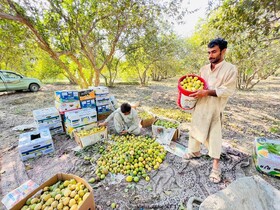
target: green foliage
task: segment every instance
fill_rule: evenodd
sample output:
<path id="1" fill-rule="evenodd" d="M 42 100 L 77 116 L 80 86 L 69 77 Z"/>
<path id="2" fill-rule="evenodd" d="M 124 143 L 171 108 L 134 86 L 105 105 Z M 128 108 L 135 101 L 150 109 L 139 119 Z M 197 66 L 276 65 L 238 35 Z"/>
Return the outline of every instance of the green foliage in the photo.
<path id="1" fill-rule="evenodd" d="M 279 47 L 280 45 L 280 28 L 279 19 L 280 5 L 279 1 L 261 0 L 252 1 L 252 0 L 237 1 L 231 0 L 225 0 L 219 8 L 211 13 L 209 20 L 206 24 L 206 27 L 217 29 L 218 33 L 217 34 L 225 38 L 229 41 L 229 52 L 227 56 L 228 60 L 232 62 L 238 66 L 239 73 L 238 78 L 238 89 L 250 89 L 262 79 L 265 79 L 276 72 L 280 67 L 279 59 L 280 55 Z"/>
<path id="2" fill-rule="evenodd" d="M 28 34 L 24 27 L 23 27 L 16 23 L 9 24 L 5 21 L 0 19 L 0 38 L 1 36 L 0 43 L 0 69 L 4 69 L 16 71 L 24 74 L 24 70 L 26 66 L 30 65 L 31 60 L 30 56 L 26 56 L 29 54 L 32 54 L 33 50 L 31 47 L 32 43 L 28 42 L 25 38 Z"/>
<path id="3" fill-rule="evenodd" d="M 129 64 L 127 61 L 123 63 L 120 68 L 121 68 L 120 74 L 119 75 L 121 80 L 125 82 L 134 82 L 138 81 L 138 77 L 136 69 L 134 66 L 129 65 Z"/>
<path id="4" fill-rule="evenodd" d="M 174 34 L 170 34 L 162 37 L 162 44 L 160 44 L 164 47 L 165 45 L 165 50 L 160 49 L 159 56 L 160 54 L 159 58 L 151 67 L 152 73 L 151 71 L 151 76 L 154 81 L 159 81 L 166 78 L 175 76 L 176 75 L 184 69 L 183 60 L 184 56 L 185 57 L 184 53 L 185 47 L 182 39 L 177 38 Z"/>
<path id="5" fill-rule="evenodd" d="M 280 122 L 276 122 L 272 123 L 275 124 L 269 128 L 269 132 L 277 134 L 280 134 Z"/>
<path id="6" fill-rule="evenodd" d="M 183 70 L 182 74 L 186 74 L 191 73 L 199 74 L 199 69 L 206 64 L 207 55 L 205 49 L 206 48 L 204 44 L 203 45 L 203 40 L 201 39 L 200 34 L 196 33 L 190 38 L 186 39 L 185 46 L 185 57 L 183 62 L 185 67 Z"/>
<path id="7" fill-rule="evenodd" d="M 63 70 L 49 57 L 46 53 L 39 50 L 39 52 L 37 52 L 37 56 L 38 56 L 34 64 L 34 67 L 32 71 L 30 71 L 28 75 L 31 76 L 35 77 L 43 81 L 50 81 L 50 80 L 54 81 L 58 79 L 62 79 L 63 77 Z"/>
<path id="8" fill-rule="evenodd" d="M 163 78 L 167 78 L 169 76 L 174 76 L 180 67 L 180 61 L 177 55 L 181 48 L 179 48 L 179 41 L 177 37 L 173 34 L 165 33 L 159 34 L 155 34 L 156 30 L 151 30 L 157 26 L 150 25 L 150 27 L 148 31 L 134 43 L 129 46 L 130 52 L 126 57 L 128 62 L 128 68 L 133 69 L 137 74 L 141 84 L 146 85 L 150 76 L 155 80 L 159 80 Z M 177 63 L 179 65 L 173 65 Z"/>
<path id="9" fill-rule="evenodd" d="M 151 37 L 156 34 L 160 34 L 159 26 L 166 20 L 166 15 L 181 19 L 183 13 L 180 9 L 181 0 L 162 1 L 160 2 L 143 0 L 137 1 L 132 1 L 126 0 L 114 1 L 102 0 L 98 1 L 70 0 L 65 1 L 55 0 L 49 0 L 45 1 L 37 1 L 35 5 L 27 1 L 21 1 L 18 3 L 14 1 L 4 2 L 1 6 L 1 11 L 0 18 L 14 21 L 26 26 L 32 36 L 27 37 L 32 40 L 53 59 L 68 78 L 73 82 L 78 84 L 82 87 L 86 87 L 92 84 L 92 81 L 95 76 L 95 85 L 99 85 L 99 75 L 105 68 L 109 71 L 109 75 L 102 75 L 110 78 L 110 83 L 113 82 L 116 74 L 112 74 L 112 70 L 117 71 L 112 62 L 114 62 L 113 55 L 117 59 L 121 58 L 114 53 L 118 50 L 121 54 L 126 53 L 128 47 L 142 38 L 147 35 Z M 168 32 L 168 24 L 162 29 Z M 18 31 L 14 34 L 18 35 Z"/>

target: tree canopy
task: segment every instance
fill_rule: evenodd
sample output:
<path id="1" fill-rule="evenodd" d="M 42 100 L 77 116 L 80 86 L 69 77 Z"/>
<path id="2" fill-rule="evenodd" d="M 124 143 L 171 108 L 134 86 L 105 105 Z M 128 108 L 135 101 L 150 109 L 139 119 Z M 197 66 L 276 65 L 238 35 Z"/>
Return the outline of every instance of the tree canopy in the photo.
<path id="1" fill-rule="evenodd" d="M 280 1 L 260 0 L 224 0 L 217 8 L 210 11 L 209 16 L 206 20 L 202 21 L 198 27 L 196 32 L 192 37 L 188 43 L 192 49 L 191 54 L 201 53 L 209 41 L 214 38 L 219 37 L 225 38 L 228 42 L 228 51 L 226 55 L 226 59 L 234 64 L 238 67 L 238 82 L 237 87 L 240 89 L 252 89 L 260 80 L 265 79 L 274 74 L 280 67 L 279 59 L 280 55 L 280 30 Z M 192 55 L 185 60 L 194 65 L 191 61 Z M 202 63 L 203 59 L 202 58 L 197 61 Z"/>
<path id="2" fill-rule="evenodd" d="M 32 33 L 33 39 L 39 47 L 49 54 L 64 71 L 68 76 L 70 80 L 82 87 L 86 87 L 92 84 L 93 79 L 95 76 L 95 85 L 98 85 L 100 81 L 100 73 L 112 58 L 119 47 L 128 45 L 140 36 L 144 34 L 147 26 L 154 28 L 153 33 L 157 34 L 157 26 L 164 20 L 163 15 L 180 15 L 179 10 L 180 1 L 176 0 L 160 2 L 149 0 L 136 1 L 124 0 L 113 1 L 103 0 L 96 1 L 72 0 L 63 1 L 57 0 L 45 0 L 33 2 L 25 0 L 19 1 L 5 0 L 2 4 L 0 10 L 0 18 L 2 19 L 14 21 L 23 25 Z M 77 68 L 71 69 L 69 65 L 74 63 Z"/>
<path id="3" fill-rule="evenodd" d="M 280 2 L 268 0 L 237 0 L 209 1 L 209 9 L 207 18 L 198 22 L 196 31 L 191 37 L 181 40 L 172 30 L 170 17 L 179 22 L 188 11 L 186 8 L 181 8 L 181 0 L 142 0 L 138 1 L 120 0 L 88 0 L 40 0 L 33 2 L 26 0 L 2 0 L 0 7 L 0 43 L 1 49 L 0 62 L 1 68 L 21 69 L 21 74 L 31 69 L 41 79 L 54 78 L 63 75 L 82 88 L 100 84 L 100 74 L 104 78 L 106 85 L 112 86 L 116 79 L 137 80 L 144 86 L 150 78 L 158 81 L 166 77 L 182 73 L 196 73 L 207 61 L 206 47 L 209 41 L 217 37 L 224 37 L 228 42 L 228 51 L 225 59 L 238 66 L 238 89 L 252 89 L 260 80 L 265 79 L 279 71 L 280 45 Z"/>

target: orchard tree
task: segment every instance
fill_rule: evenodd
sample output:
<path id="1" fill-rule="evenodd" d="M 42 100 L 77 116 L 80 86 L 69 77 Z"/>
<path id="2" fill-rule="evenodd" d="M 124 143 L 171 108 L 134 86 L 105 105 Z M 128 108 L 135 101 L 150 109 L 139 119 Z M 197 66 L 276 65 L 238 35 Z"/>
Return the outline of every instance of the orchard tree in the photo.
<path id="1" fill-rule="evenodd" d="M 161 19 L 164 14 L 182 17 L 179 11 L 180 5 L 180 0 L 172 0 L 164 2 L 159 2 L 151 0 L 136 0 L 138 1 L 124 0 L 113 1 L 105 0 L 90 0 L 86 1 L 82 0 L 40 0 L 35 2 L 26 0 L 20 0 L 16 1 L 10 0 L 3 0 L 0 7 L 0 19 L 17 22 L 24 26 L 32 33 L 34 42 L 50 56 L 68 76 L 70 80 L 84 88 L 92 85 L 93 78 L 95 78 L 95 86 L 99 85 L 100 81 L 100 74 L 104 67 L 111 61 L 120 42 L 124 42 L 124 38 L 132 43 L 134 37 L 144 33 L 145 28 L 145 24 Z M 74 63 L 76 68 L 72 69 L 69 65 Z"/>
<path id="2" fill-rule="evenodd" d="M 129 66 L 130 68 L 135 70 L 138 76 L 141 85 L 146 85 L 150 76 L 157 78 L 160 71 L 166 71 L 168 67 L 163 69 L 163 65 L 176 59 L 176 52 L 178 52 L 176 43 L 177 39 L 175 35 L 171 33 L 171 35 L 168 31 L 164 31 L 158 34 L 154 34 L 154 31 L 159 31 L 151 27 L 150 30 L 147 30 L 145 35 L 139 38 L 139 40 L 129 47 L 136 49 L 127 55 L 126 58 L 130 65 Z M 170 69 L 167 72 L 176 72 L 175 66 L 169 65 Z M 160 75 L 163 76 L 164 74 Z"/>
<path id="3" fill-rule="evenodd" d="M 182 50 L 183 56 L 183 60 L 184 72 L 189 74 L 190 73 L 194 73 L 199 74 L 199 71 L 201 67 L 209 63 L 208 58 L 207 49 L 207 45 L 211 39 L 215 38 L 220 36 L 219 31 L 214 28 L 211 27 L 207 22 L 207 20 L 200 20 L 196 27 L 196 30 L 192 36 L 186 39 L 184 43 L 181 44 L 184 46 L 183 52 Z"/>
<path id="4" fill-rule="evenodd" d="M 35 50 L 31 47 L 31 43 L 25 38 L 29 35 L 28 34 L 24 27 L 19 25 L 16 23 L 7 23 L 7 21 L 1 20 L 0 21 L 0 38 L 1 36 L 0 43 L 0 69 L 12 70 L 17 72 L 24 73 L 22 70 L 23 70 L 23 64 L 26 63 L 30 62 L 31 59 L 26 58 L 26 56 L 32 54 L 33 50 Z"/>
<path id="5" fill-rule="evenodd" d="M 184 50 L 185 52 L 185 47 L 183 43 L 183 40 L 178 38 L 174 35 L 169 35 L 171 36 L 163 36 L 162 46 L 163 45 L 165 45 L 166 50 L 162 50 L 160 53 L 160 59 L 152 65 L 151 73 L 151 77 L 153 81 L 160 81 L 169 77 L 172 77 L 179 74 L 182 74 L 182 72 L 186 73 L 186 69 L 184 67 L 183 62 L 185 57 Z"/>
<path id="6" fill-rule="evenodd" d="M 28 75 L 31 76 L 35 77 L 43 81 L 55 81 L 56 79 L 63 78 L 67 77 L 69 75 L 65 75 L 63 70 L 57 65 L 56 66 L 56 62 L 48 56 L 46 52 L 41 50 L 42 49 L 38 49 L 36 52 L 36 59 L 34 62 L 32 70 L 28 72 Z"/>
<path id="7" fill-rule="evenodd" d="M 104 70 L 101 74 L 104 79 L 105 83 L 105 85 L 110 87 L 114 86 L 115 79 L 117 78 L 118 73 L 121 62 L 121 57 L 112 57 L 110 61 L 106 64 L 106 68 Z"/>
<path id="8" fill-rule="evenodd" d="M 219 31 L 218 34 L 229 41 L 230 49 L 227 56 L 227 59 L 238 66 L 238 89 L 251 89 L 260 81 L 267 78 L 275 73 L 280 67 L 279 56 L 280 58 L 280 1 L 262 0 L 225 0 L 219 8 L 211 13 L 208 24 L 208 27 Z"/>

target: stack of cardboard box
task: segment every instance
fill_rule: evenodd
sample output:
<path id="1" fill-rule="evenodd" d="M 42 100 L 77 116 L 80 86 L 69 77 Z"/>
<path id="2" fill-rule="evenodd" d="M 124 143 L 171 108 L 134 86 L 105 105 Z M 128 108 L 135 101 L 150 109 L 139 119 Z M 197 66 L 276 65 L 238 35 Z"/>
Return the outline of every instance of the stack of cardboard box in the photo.
<path id="1" fill-rule="evenodd" d="M 60 113 L 64 113 L 64 112 L 73 110 L 81 108 L 78 93 L 78 91 L 72 90 L 64 90 L 60 91 L 56 91 L 55 94 L 55 106 Z"/>
<path id="2" fill-rule="evenodd" d="M 55 91 L 55 105 L 61 116 L 66 134 L 70 135 L 72 138 L 72 133 L 73 129 L 89 124 L 93 122 L 96 122 L 97 118 L 96 110 L 95 95 L 94 91 L 90 89 L 82 90 L 77 91 L 69 90 Z"/>
<path id="3" fill-rule="evenodd" d="M 33 110 L 33 116 L 38 128 L 42 128 L 46 127 L 49 128 L 51 134 L 57 134 L 64 133 L 62 122 L 60 114 L 56 108 L 54 107 L 48 107 L 50 108 L 46 108 L 35 110 Z"/>
<path id="4" fill-rule="evenodd" d="M 89 89 L 85 89 L 87 90 L 82 90 L 78 91 L 78 95 L 80 103 L 80 105 L 82 109 L 85 108 L 91 108 L 96 110 L 95 94 L 93 90 Z"/>
<path id="5" fill-rule="evenodd" d="M 112 111 L 110 107 L 111 107 L 111 103 L 109 94 L 109 90 L 107 87 L 101 86 L 97 86 L 99 87 L 93 87 L 89 88 L 91 89 L 95 92 L 96 100 L 96 107 L 98 116 L 98 120 L 102 120 L 108 116 Z"/>

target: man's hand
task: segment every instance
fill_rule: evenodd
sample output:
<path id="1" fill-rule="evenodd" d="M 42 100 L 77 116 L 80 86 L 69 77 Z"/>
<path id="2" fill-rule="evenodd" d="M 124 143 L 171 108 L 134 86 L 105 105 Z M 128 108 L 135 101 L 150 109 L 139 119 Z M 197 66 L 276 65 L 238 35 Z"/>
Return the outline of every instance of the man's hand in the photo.
<path id="1" fill-rule="evenodd" d="M 123 130 L 122 132 L 121 130 L 121 135 L 127 134 L 129 132 L 127 130 Z"/>
<path id="2" fill-rule="evenodd" d="M 108 123 L 106 122 L 102 122 L 104 123 L 99 123 L 96 125 L 101 126 L 107 126 Z"/>
<path id="3" fill-rule="evenodd" d="M 194 93 L 189 95 L 191 97 L 197 98 L 201 98 L 207 96 L 208 96 L 208 90 L 199 90 Z"/>

